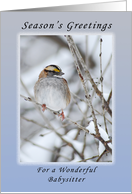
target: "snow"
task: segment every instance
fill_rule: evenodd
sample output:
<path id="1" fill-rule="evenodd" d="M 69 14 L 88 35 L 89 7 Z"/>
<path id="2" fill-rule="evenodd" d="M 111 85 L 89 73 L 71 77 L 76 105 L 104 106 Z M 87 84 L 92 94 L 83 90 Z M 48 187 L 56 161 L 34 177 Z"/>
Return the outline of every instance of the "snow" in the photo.
<path id="1" fill-rule="evenodd" d="M 72 144 L 77 151 L 81 153 L 83 148 L 83 143 L 76 140 L 73 140 L 73 139 L 66 135 L 62 136 L 65 140 Z"/>
<path id="2" fill-rule="evenodd" d="M 39 135 L 38 134 L 33 137 L 31 141 L 32 142 L 37 145 L 33 145 L 32 143 L 28 142 L 22 146 L 21 151 L 22 151 L 22 155 L 20 154 L 21 161 L 24 161 L 24 159 L 28 158 L 27 162 L 30 162 L 30 159 L 32 159 L 32 161 L 37 162 L 48 162 L 51 158 L 53 154 L 51 151 L 46 150 L 46 148 L 50 150 L 53 150 L 54 142 L 55 138 L 54 140 L 54 134 L 53 132 L 49 133 L 49 130 L 48 130 L 44 129 L 46 130 L 40 132 L 40 134 L 46 134 L 42 137 Z M 24 158 L 24 154 L 29 157 Z M 42 148 L 38 147 L 41 146 Z M 33 154 L 34 153 L 36 154 Z"/>
<path id="3" fill-rule="evenodd" d="M 110 140 L 108 136 L 108 135 L 105 130 L 98 125 L 99 132 L 101 137 L 106 141 Z M 89 129 L 90 134 L 96 134 L 95 129 L 94 123 L 92 120 L 89 125 L 87 127 L 88 131 Z M 100 155 L 104 152 L 105 148 L 103 144 L 99 141 L 99 155 Z M 110 143 L 108 143 L 108 145 L 111 149 L 112 148 L 112 144 Z"/>

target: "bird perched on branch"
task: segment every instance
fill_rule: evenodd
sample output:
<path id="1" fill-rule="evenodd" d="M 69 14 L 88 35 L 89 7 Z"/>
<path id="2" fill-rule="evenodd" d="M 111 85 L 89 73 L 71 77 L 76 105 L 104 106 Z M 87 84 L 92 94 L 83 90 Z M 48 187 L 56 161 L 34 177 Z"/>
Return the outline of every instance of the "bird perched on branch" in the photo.
<path id="1" fill-rule="evenodd" d="M 64 74 L 61 69 L 61 68 L 56 65 L 50 65 L 48 66 L 47 66 L 40 72 L 38 80 L 35 85 L 34 88 L 34 93 L 35 99 L 38 103 L 42 104 L 42 111 L 45 111 L 46 107 L 54 111 L 58 111 L 62 110 L 62 113 L 58 116 L 61 116 L 62 120 L 64 120 L 64 114 L 63 109 L 65 109 L 68 105 L 70 103 L 71 97 L 70 91 L 66 80 L 62 77 L 60 77 Z"/>

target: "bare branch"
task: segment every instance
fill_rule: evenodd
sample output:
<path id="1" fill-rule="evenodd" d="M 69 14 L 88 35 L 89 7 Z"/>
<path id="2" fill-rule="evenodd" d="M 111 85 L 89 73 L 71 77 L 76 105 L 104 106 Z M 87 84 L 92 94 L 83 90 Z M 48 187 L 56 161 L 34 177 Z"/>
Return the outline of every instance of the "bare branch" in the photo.
<path id="1" fill-rule="evenodd" d="M 105 115 L 104 104 L 103 90 L 103 82 L 102 69 L 102 39 L 100 39 L 100 56 L 99 54 L 100 58 L 100 79 L 101 85 L 102 99 L 102 106 L 104 121 L 105 128 L 107 135 L 108 133 L 108 132 L 107 128 Z"/>
<path id="2" fill-rule="evenodd" d="M 86 50 L 85 54 L 86 52 L 85 57 L 85 61 L 87 68 L 88 66 L 88 35 L 86 35 Z"/>
<path id="3" fill-rule="evenodd" d="M 94 110 L 92 104 L 90 97 L 91 99 L 91 97 L 88 93 L 88 91 L 85 84 L 84 79 L 79 66 L 79 63 L 81 60 L 80 56 L 78 59 L 78 54 L 76 53 L 80 52 L 76 49 L 78 48 L 74 46 L 76 45 L 73 46 L 74 42 L 73 44 L 73 40 L 71 36 L 65 36 L 67 37 L 67 41 L 71 52 L 73 56 L 76 68 L 81 81 L 84 88 L 86 100 L 89 107 L 90 106 L 93 119 L 96 133 L 97 136 L 100 136 L 99 131 L 97 124 L 97 120 L 95 116 Z"/>
<path id="4" fill-rule="evenodd" d="M 52 128 L 55 133 L 61 138 L 63 142 L 67 143 L 70 147 L 72 147 L 77 154 L 83 159 L 83 155 L 77 151 L 73 145 L 69 142 L 64 139 L 61 134 L 60 134 L 53 128 Z M 85 128 L 79 124 L 75 122 L 68 118 L 65 118 L 65 119 L 70 121 L 77 126 L 83 130 L 88 133 L 89 131 Z M 22 95 L 19 95 L 27 101 L 29 101 L 35 103 L 37 105 L 42 106 L 42 105 L 34 100 L 33 101 L 30 97 L 26 97 Z M 59 112 L 56 112 L 48 108 L 47 109 L 53 113 L 54 114 L 60 115 L 59 114 Z"/>
<path id="5" fill-rule="evenodd" d="M 86 101 L 75 94 L 71 92 L 71 94 L 77 98 L 81 101 L 87 103 Z"/>
<path id="6" fill-rule="evenodd" d="M 85 132 L 84 138 L 84 142 L 82 152 L 82 153 L 84 159 L 84 153 L 86 145 L 86 134 Z"/>
<path id="7" fill-rule="evenodd" d="M 90 160 L 98 157 L 98 155 L 94 156 L 93 156 L 90 158 L 88 158 L 77 162 L 87 162 L 85 161 Z"/>
<path id="8" fill-rule="evenodd" d="M 100 112 L 95 109 L 94 109 L 99 115 L 103 116 Z M 105 117 L 108 122 L 112 125 L 112 123 L 109 119 Z"/>
<path id="9" fill-rule="evenodd" d="M 97 87 L 93 79 L 90 74 L 90 73 L 87 68 L 81 55 L 80 54 L 80 53 L 73 40 L 71 36 L 69 35 L 67 36 L 66 36 L 69 47 L 74 58 L 75 62 L 76 65 L 76 61 L 80 61 L 79 62 L 82 66 L 91 84 L 98 96 L 102 99 L 102 94 L 101 92 Z M 111 116 L 112 116 L 112 112 L 110 108 L 105 99 L 104 100 L 104 105 L 105 105 L 104 107 L 108 112 L 110 115 Z M 80 71 L 80 68 L 79 69 Z M 77 70 L 78 72 L 78 69 Z"/>
<path id="10" fill-rule="evenodd" d="M 92 135 L 97 139 L 105 146 L 106 150 L 110 152 L 112 155 L 112 150 L 108 145 L 106 141 L 100 136 L 94 135 L 96 134 L 90 134 Z"/>
<path id="11" fill-rule="evenodd" d="M 111 91 L 107 100 L 108 105 L 110 102 L 110 100 L 112 96 L 112 88 Z"/>
<path id="12" fill-rule="evenodd" d="M 81 101 L 87 103 L 87 102 L 75 94 L 73 92 L 72 95 L 79 99 Z M 95 109 L 93 110 L 96 111 L 99 115 L 103 116 L 100 112 Z M 109 120 L 109 119 L 105 117 L 107 121 L 111 124 L 113 123 Z M 90 115 L 89 117 L 91 117 Z M 73 98 L 74 98 L 74 97 L 73 96 Z"/>
<path id="13" fill-rule="evenodd" d="M 90 134 L 92 135 L 96 138 L 102 142 L 106 149 L 107 150 L 111 153 L 112 153 L 112 152 L 111 148 L 106 144 L 108 143 L 104 141 L 104 139 L 99 135 L 101 134 L 97 135 L 98 134 L 94 135 L 96 134 Z M 73 122 L 70 118 L 66 117 L 64 118 L 69 121 L 75 125 L 80 129 L 81 129 L 87 133 L 89 133 L 89 130 L 82 126 L 78 123 L 74 121 Z M 29 97 L 26 97 L 22 95 L 19 95 L 26 100 L 34 103 L 40 105 L 38 106 L 42 106 L 42 105 L 33 100 Z M 51 129 L 60 137 L 62 136 L 50 125 Z M 53 110 L 49 109 L 47 110 L 50 110 L 53 114 L 57 114 L 58 116 L 59 112 L 54 112 Z M 62 137 L 61 139 L 63 140 Z M 76 152 L 77 154 L 77 149 Z"/>
<path id="14" fill-rule="evenodd" d="M 100 155 L 96 161 L 96 162 L 100 162 L 99 161 L 104 154 L 108 152 L 105 150 L 104 150 L 101 155 Z"/>

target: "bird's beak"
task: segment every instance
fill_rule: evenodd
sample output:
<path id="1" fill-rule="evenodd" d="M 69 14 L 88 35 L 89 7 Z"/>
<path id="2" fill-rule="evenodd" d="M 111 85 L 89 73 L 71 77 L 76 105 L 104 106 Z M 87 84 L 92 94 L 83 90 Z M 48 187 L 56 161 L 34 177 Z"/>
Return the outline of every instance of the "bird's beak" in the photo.
<path id="1" fill-rule="evenodd" d="M 64 75 L 64 73 L 62 72 L 60 72 L 59 75 Z"/>

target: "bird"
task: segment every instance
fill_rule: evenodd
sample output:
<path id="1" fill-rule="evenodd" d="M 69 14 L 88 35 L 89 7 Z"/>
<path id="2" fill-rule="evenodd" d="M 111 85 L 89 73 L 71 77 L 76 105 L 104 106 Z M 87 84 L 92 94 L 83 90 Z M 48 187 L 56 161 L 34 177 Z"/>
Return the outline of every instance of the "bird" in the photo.
<path id="1" fill-rule="evenodd" d="M 68 85 L 67 81 L 61 76 L 64 75 L 64 74 L 59 66 L 51 64 L 51 65 L 46 66 L 40 73 L 37 81 L 34 86 L 34 95 L 36 102 L 42 104 L 42 110 L 43 112 L 48 108 L 54 111 L 63 111 L 57 116 L 60 116 L 62 120 L 62 122 L 65 118 L 63 110 L 69 105 L 71 98 L 71 94 Z"/>

